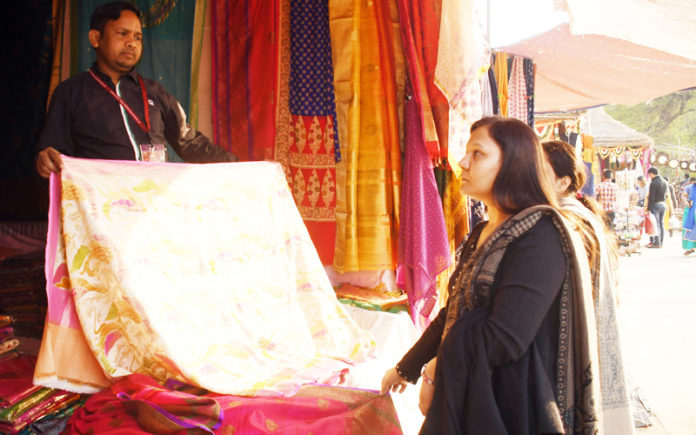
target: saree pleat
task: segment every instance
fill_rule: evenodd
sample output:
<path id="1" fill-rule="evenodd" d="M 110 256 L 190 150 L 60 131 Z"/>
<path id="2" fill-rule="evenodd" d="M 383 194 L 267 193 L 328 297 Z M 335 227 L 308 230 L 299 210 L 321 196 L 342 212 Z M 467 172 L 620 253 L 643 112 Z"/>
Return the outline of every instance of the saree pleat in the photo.
<path id="1" fill-rule="evenodd" d="M 398 95 L 399 84 L 404 82 L 400 46 L 396 40 L 398 21 L 394 2 L 363 2 L 359 0 L 342 0 L 329 3 L 330 22 L 339 142 L 341 146 L 342 161 L 337 164 L 337 184 L 339 188 L 336 195 L 336 241 L 334 268 L 339 272 L 363 270 L 394 270 L 396 261 L 396 242 L 399 225 L 399 203 L 401 163 L 399 138 Z"/>

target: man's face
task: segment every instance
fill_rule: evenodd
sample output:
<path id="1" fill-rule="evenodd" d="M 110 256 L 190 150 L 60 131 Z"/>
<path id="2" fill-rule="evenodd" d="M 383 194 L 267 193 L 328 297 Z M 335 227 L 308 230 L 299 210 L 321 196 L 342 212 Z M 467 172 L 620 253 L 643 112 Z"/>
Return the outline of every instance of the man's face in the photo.
<path id="1" fill-rule="evenodd" d="M 98 60 L 111 70 L 124 74 L 130 71 L 137 63 L 140 59 L 142 52 L 142 29 L 140 21 L 135 13 L 129 10 L 123 10 L 118 20 L 113 21 L 111 20 L 105 24 L 103 33 L 99 34 L 96 43 L 92 41 L 94 47 L 97 54 Z"/>

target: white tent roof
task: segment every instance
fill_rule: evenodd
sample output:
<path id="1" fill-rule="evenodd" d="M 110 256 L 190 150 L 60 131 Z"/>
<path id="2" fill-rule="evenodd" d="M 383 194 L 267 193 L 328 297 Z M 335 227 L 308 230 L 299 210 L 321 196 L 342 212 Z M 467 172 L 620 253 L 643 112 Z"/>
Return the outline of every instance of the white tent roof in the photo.
<path id="1" fill-rule="evenodd" d="M 634 104 L 684 89 L 696 86 L 696 0 L 565 0 L 570 21 L 529 39 L 498 49 L 505 52 L 534 59 L 536 65 L 535 96 L 535 111 L 540 112 L 567 111 L 607 104 Z"/>
<path id="2" fill-rule="evenodd" d="M 588 120 L 587 133 L 593 137 L 593 145 L 596 147 L 637 146 L 652 147 L 654 143 L 652 138 L 629 127 L 610 116 L 602 107 L 592 109 L 588 111 Z"/>

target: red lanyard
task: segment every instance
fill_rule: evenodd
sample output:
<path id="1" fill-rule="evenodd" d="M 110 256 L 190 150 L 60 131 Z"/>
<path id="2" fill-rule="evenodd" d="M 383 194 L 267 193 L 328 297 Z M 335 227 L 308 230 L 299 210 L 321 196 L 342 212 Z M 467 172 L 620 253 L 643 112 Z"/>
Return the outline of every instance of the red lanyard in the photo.
<path id="1" fill-rule="evenodd" d="M 138 80 L 140 85 L 143 102 L 145 118 L 145 123 L 140 119 L 126 102 L 119 96 L 90 69 L 89 72 L 94 79 L 107 91 L 111 94 L 128 113 L 136 122 L 141 129 L 146 133 L 148 133 L 150 129 L 149 107 L 144 83 L 141 77 L 138 75 Z"/>

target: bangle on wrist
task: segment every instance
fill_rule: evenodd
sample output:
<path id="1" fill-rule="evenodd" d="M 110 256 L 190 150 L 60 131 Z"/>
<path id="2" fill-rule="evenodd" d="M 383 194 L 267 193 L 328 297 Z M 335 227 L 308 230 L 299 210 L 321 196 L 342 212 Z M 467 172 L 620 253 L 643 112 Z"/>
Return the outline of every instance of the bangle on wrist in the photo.
<path id="1" fill-rule="evenodd" d="M 422 381 L 430 385 L 434 386 L 434 379 L 431 378 L 426 374 L 425 367 L 424 367 L 421 373 Z"/>

